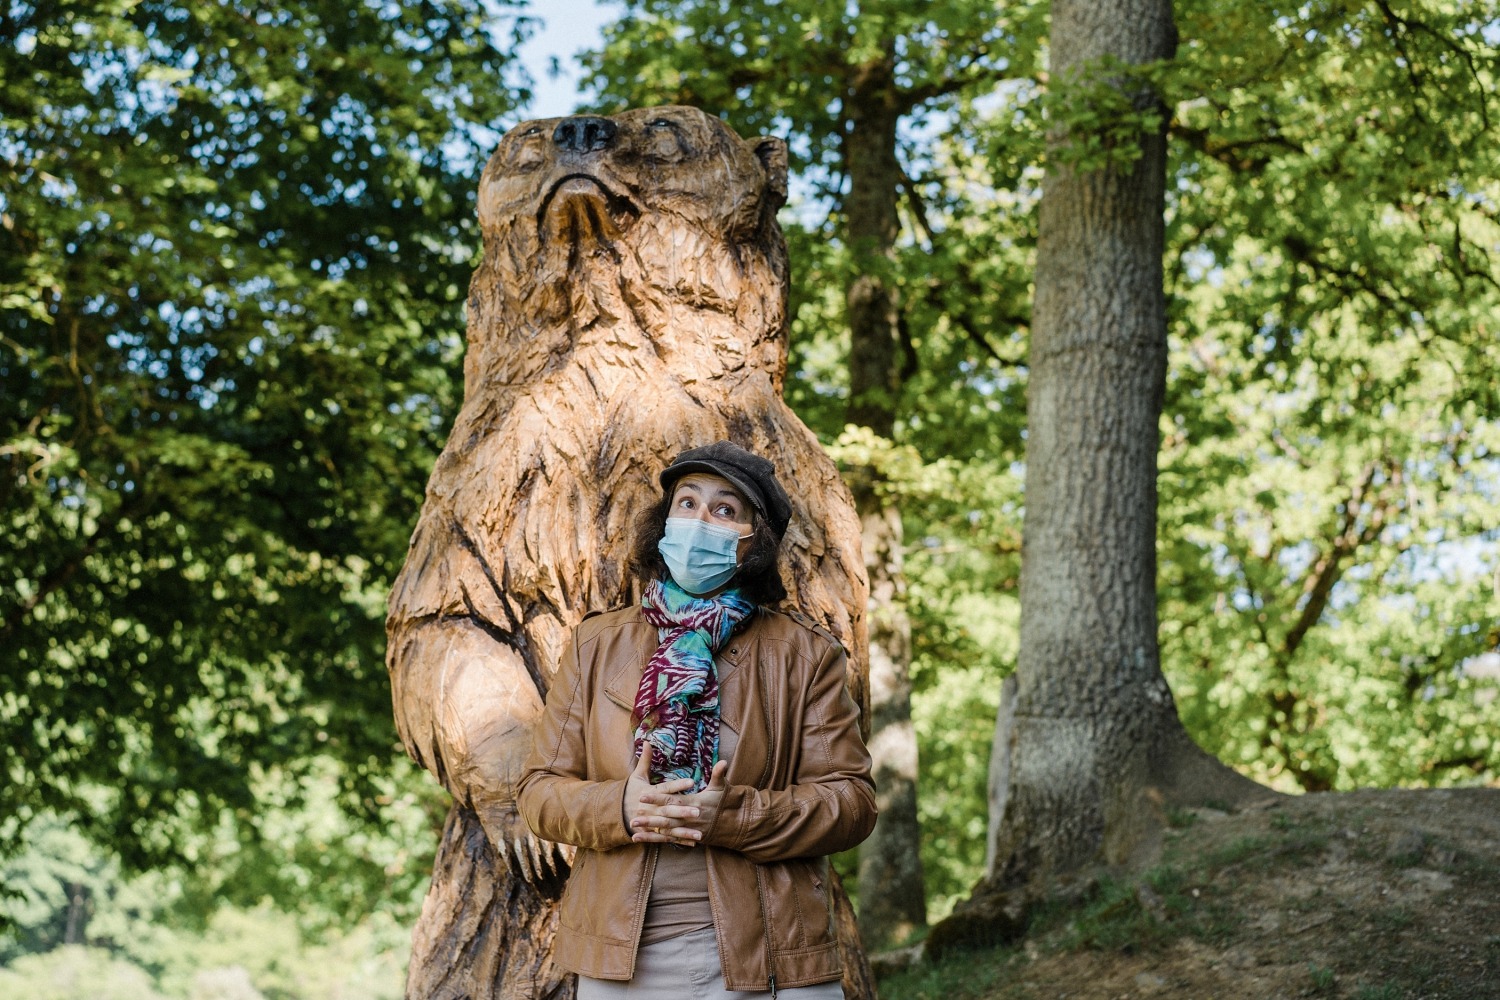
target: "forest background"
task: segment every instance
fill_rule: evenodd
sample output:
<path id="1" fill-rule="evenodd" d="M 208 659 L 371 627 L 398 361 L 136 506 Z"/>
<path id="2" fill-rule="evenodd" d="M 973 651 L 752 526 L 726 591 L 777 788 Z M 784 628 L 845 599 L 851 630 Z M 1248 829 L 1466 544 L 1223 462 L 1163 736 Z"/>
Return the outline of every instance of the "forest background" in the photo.
<path id="1" fill-rule="evenodd" d="M 547 4 L 200 4 L 91 0 L 9 4 L 0 15 L 0 512 L 10 544 L 0 549 L 0 843 L 3 992 L 132 997 L 399 997 L 403 959 L 447 803 L 395 740 L 382 656 L 384 600 L 458 399 L 465 288 L 479 248 L 473 213 L 476 173 L 501 130 L 525 118 L 531 83 L 516 53 Z M 1167 273 L 1171 355 L 1161 432 L 1158 580 L 1162 666 L 1197 742 L 1245 774 L 1285 791 L 1496 783 L 1500 750 L 1500 478 L 1495 319 L 1500 289 L 1494 82 L 1500 20 L 1492 3 L 1193 3 L 1177 4 L 1178 57 L 1146 71 L 1168 108 Z M 582 57 L 584 109 L 682 100 L 724 115 L 741 133 L 787 136 L 796 180 L 783 220 L 793 261 L 789 402 L 897 522 L 887 604 L 904 612 L 926 914 L 943 916 L 984 871 L 987 767 L 1001 682 L 1016 663 L 1030 281 L 1049 119 L 1097 139 L 1078 156 L 1107 161 L 1143 123 L 1046 79 L 1047 5 L 964 2 L 634 2 L 615 5 L 600 48 Z M 882 293 L 889 334 L 876 352 L 855 350 L 857 285 Z M 892 191 L 871 244 L 858 195 Z"/>

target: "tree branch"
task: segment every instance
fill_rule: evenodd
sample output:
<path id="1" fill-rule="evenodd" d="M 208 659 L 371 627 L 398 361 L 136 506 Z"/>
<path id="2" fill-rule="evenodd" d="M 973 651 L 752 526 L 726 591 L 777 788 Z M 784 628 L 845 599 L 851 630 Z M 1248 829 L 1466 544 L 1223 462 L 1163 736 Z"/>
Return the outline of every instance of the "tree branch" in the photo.
<path id="1" fill-rule="evenodd" d="M 1269 152 L 1257 156 L 1239 155 L 1240 151 L 1260 151 L 1264 146 L 1273 151 L 1277 149 L 1297 155 L 1304 155 L 1306 151 L 1302 146 L 1280 135 L 1273 135 L 1232 143 L 1215 143 L 1210 129 L 1191 128 L 1175 119 L 1168 126 L 1169 136 L 1179 139 L 1196 151 L 1238 172 L 1260 175 L 1273 160 Z"/>
<path id="2" fill-rule="evenodd" d="M 994 85 L 1008 79 L 1026 79 L 1037 80 L 1035 76 L 1015 74 L 997 66 L 985 66 L 974 69 L 973 62 L 941 80 L 932 81 L 925 85 L 899 90 L 899 99 L 903 114 L 923 103 L 983 84 Z"/>
<path id="3" fill-rule="evenodd" d="M 153 502 L 141 496 L 135 504 L 123 504 L 108 518 L 101 521 L 82 547 L 38 581 L 36 592 L 20 603 L 13 618 L 0 627 L 0 642 L 7 641 L 42 601 L 67 584 L 84 564 L 98 549 L 105 537 L 113 533 L 123 521 L 137 519 L 151 508 Z"/>
<path id="4" fill-rule="evenodd" d="M 944 286 L 938 281 L 929 281 L 926 287 L 925 301 L 933 305 L 975 344 L 1001 366 L 1015 370 L 1024 366 L 1022 361 L 1004 357 L 988 339 L 975 323 L 967 310 L 958 311 L 950 309 L 939 293 Z M 917 226 L 925 236 L 931 253 L 935 253 L 939 236 L 928 220 L 924 203 L 913 181 L 903 170 L 901 183 Z M 954 260 L 961 280 L 966 290 L 972 290 L 969 301 L 977 301 L 981 291 L 965 259 Z M 994 318 L 1019 328 L 1029 328 L 1030 318 L 1026 316 L 1007 315 Z"/>
<path id="5" fill-rule="evenodd" d="M 1489 91 L 1478 68 L 1475 64 L 1473 52 L 1447 34 L 1436 30 L 1425 22 L 1408 19 L 1397 14 L 1386 0 L 1376 0 L 1376 4 L 1389 24 L 1400 31 L 1410 34 L 1417 30 L 1432 37 L 1437 43 L 1456 53 L 1463 62 L 1476 87 L 1480 98 L 1478 105 L 1484 132 L 1490 129 L 1487 95 Z M 1405 47 L 1397 41 L 1397 32 L 1393 31 L 1392 38 L 1404 58 L 1415 89 L 1420 90 L 1421 84 L 1416 71 L 1417 61 L 1411 58 Z"/>
<path id="6" fill-rule="evenodd" d="M 1387 514 L 1392 504 L 1391 491 L 1399 488 L 1402 478 L 1399 464 L 1387 456 L 1368 464 L 1344 503 L 1344 510 L 1337 531 L 1325 551 L 1314 564 L 1303 586 L 1303 607 L 1296 621 L 1283 639 L 1274 656 L 1282 671 L 1325 611 L 1334 587 L 1343 576 L 1346 563 L 1356 550 L 1376 539 L 1385 526 Z M 1376 475 L 1383 470 L 1387 473 L 1389 486 L 1368 497 Z M 1368 516 L 1361 524 L 1360 511 L 1367 498 L 1372 506 Z"/>

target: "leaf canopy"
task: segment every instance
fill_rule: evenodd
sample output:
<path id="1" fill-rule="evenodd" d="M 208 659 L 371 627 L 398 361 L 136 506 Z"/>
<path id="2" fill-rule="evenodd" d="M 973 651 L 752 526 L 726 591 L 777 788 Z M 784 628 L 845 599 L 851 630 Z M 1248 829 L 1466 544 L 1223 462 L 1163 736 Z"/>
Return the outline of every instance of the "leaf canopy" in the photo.
<path id="1" fill-rule="evenodd" d="M 395 747 L 383 661 L 383 591 L 399 562 L 455 398 L 465 289 L 478 240 L 473 221 L 474 180 L 496 129 L 526 91 L 507 50 L 527 29 L 520 20 L 498 42 L 480 9 L 458 2 L 253 5 L 235 0 L 6 4 L 0 22 L 0 392 L 0 515 L 9 544 L 0 555 L 0 637 L 6 681 L 0 704 L 0 837 L 10 844 L 40 811 L 71 815 L 138 864 L 180 855 L 184 830 L 212 825 L 226 809 L 252 827 L 259 817 L 255 782 L 271 767 L 301 772 L 320 759 L 336 760 L 350 805 L 370 809 Z"/>

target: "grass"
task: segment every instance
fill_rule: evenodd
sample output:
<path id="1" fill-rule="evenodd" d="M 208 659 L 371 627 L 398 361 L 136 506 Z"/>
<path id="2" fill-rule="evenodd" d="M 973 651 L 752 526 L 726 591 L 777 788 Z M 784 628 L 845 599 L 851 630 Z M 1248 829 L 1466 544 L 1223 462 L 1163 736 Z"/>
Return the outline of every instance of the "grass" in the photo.
<path id="1" fill-rule="evenodd" d="M 1371 922 L 1380 931 L 1390 933 L 1404 930 L 1411 926 L 1414 921 L 1414 917 L 1410 911 L 1401 907 L 1391 907 L 1391 908 L 1379 911 L 1372 916 Z"/>
<path id="2" fill-rule="evenodd" d="M 1216 870 L 1243 864 L 1252 870 L 1262 872 L 1290 860 L 1320 853 L 1325 850 L 1331 838 L 1331 833 L 1326 830 L 1302 827 L 1292 822 L 1277 823 L 1278 815 L 1271 824 L 1278 830 L 1276 834 L 1243 836 L 1213 852 L 1204 860 L 1207 866 Z"/>
<path id="3" fill-rule="evenodd" d="M 1230 867 L 1263 872 L 1325 850 L 1331 835 L 1325 830 L 1302 825 L 1282 815 L 1271 820 L 1274 833 L 1241 837 L 1213 851 L 1194 865 L 1178 865 L 1169 860 L 1136 878 L 1102 879 L 1095 894 L 1084 904 L 1046 903 L 1034 916 L 1029 938 L 1051 942 L 1049 950 L 1091 950 L 1133 953 L 1156 948 L 1185 935 L 1213 945 L 1232 939 L 1242 919 L 1230 901 L 1198 888 Z M 1410 925 L 1410 915 L 1398 910 L 1385 917 L 1390 930 Z M 1168 819 L 1172 825 L 1187 829 L 1197 818 L 1186 812 Z"/>
<path id="4" fill-rule="evenodd" d="M 1354 995 L 1355 1000 L 1402 1000 L 1405 991 L 1400 987 L 1394 984 L 1387 983 L 1376 985 L 1361 985 L 1356 991 Z"/>
<path id="5" fill-rule="evenodd" d="M 1206 860 L 1210 867 L 1221 868 L 1242 863 L 1252 858 L 1265 855 L 1274 843 L 1274 839 L 1266 836 L 1256 835 L 1248 835 L 1237 839 L 1226 845 L 1215 850 Z"/>
<path id="6" fill-rule="evenodd" d="M 1333 969 L 1309 963 L 1308 970 L 1311 983 L 1311 989 L 1316 993 L 1328 993 L 1335 987 L 1336 977 Z"/>
<path id="7" fill-rule="evenodd" d="M 1065 928 L 1061 939 L 1063 948 L 1132 951 L 1151 947 L 1176 936 L 1183 928 L 1173 926 L 1175 919 L 1193 910 L 1193 899 L 1187 894 L 1189 879 L 1185 873 L 1176 868 L 1163 866 L 1151 870 L 1141 879 L 1103 881 L 1097 894 Z"/>
<path id="8" fill-rule="evenodd" d="M 1198 814 L 1191 809 L 1169 808 L 1166 815 L 1169 828 L 1176 830 L 1184 830 L 1189 829 L 1198 821 Z"/>
<path id="9" fill-rule="evenodd" d="M 898 997 L 902 1000 L 993 1000 L 1010 961 L 1018 953 L 1014 947 L 1002 947 L 993 949 L 979 949 L 959 954 L 940 963 L 921 965 L 907 971 L 881 979 L 879 989 L 882 997 Z"/>
<path id="10" fill-rule="evenodd" d="M 1179 938 L 1190 937 L 1207 944 L 1221 944 L 1232 937 L 1242 921 L 1231 901 L 1199 888 L 1204 880 L 1201 870 L 1165 863 L 1135 878 L 1101 880 L 1095 893 L 1083 904 L 1055 902 L 1044 904 L 1033 917 L 1029 939 L 1046 942 L 1049 951 L 1091 950 L 1114 951 L 1130 954 L 1159 948 Z"/>

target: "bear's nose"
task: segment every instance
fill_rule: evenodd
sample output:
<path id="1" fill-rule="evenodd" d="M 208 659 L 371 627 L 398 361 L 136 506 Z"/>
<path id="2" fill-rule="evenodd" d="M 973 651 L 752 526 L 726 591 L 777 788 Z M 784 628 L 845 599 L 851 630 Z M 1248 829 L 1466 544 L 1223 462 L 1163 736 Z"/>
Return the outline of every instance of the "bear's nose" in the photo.
<path id="1" fill-rule="evenodd" d="M 554 144 L 564 151 L 584 153 L 605 149 L 617 134 L 617 125 L 609 119 L 590 116 L 578 116 L 564 119 L 556 127 L 553 134 Z"/>

